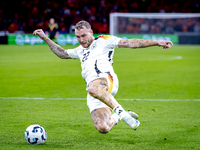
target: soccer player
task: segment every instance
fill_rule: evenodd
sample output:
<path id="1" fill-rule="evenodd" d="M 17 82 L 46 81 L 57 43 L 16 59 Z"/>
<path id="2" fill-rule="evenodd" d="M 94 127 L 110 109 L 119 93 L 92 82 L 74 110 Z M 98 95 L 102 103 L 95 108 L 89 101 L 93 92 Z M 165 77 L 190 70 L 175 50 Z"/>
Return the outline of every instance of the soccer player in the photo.
<path id="1" fill-rule="evenodd" d="M 58 24 L 56 23 L 54 18 L 51 18 L 49 22 L 49 29 L 50 39 L 54 41 L 55 43 L 56 41 L 56 36 L 55 38 L 56 34 L 56 33 L 58 29 Z"/>
<path id="2" fill-rule="evenodd" d="M 167 50 L 170 46 L 170 44 L 173 46 L 172 42 L 168 41 L 159 41 L 139 39 L 122 39 L 114 36 L 108 35 L 102 35 L 96 38 L 93 35 L 93 31 L 89 23 L 85 21 L 81 21 L 76 24 L 75 29 L 75 34 L 80 45 L 76 48 L 66 50 L 61 47 L 55 43 L 45 35 L 42 29 L 38 29 L 33 32 L 33 35 L 37 35 L 43 40 L 47 43 L 51 51 L 55 53 L 56 55 L 62 59 L 80 59 L 81 63 L 82 71 L 82 76 L 86 83 L 87 91 L 88 91 L 87 98 L 87 105 L 88 105 L 93 123 L 97 130 L 101 133 L 108 133 L 112 128 L 116 124 L 122 119 L 123 121 L 133 129 L 136 129 L 141 123 L 137 120 L 139 116 L 135 113 L 130 111 L 125 111 L 123 108 L 116 100 L 113 96 L 117 93 L 118 89 L 118 80 L 117 76 L 114 71 L 112 65 L 113 61 L 112 60 L 115 47 L 116 48 L 142 48 L 152 46 L 160 46 Z"/>

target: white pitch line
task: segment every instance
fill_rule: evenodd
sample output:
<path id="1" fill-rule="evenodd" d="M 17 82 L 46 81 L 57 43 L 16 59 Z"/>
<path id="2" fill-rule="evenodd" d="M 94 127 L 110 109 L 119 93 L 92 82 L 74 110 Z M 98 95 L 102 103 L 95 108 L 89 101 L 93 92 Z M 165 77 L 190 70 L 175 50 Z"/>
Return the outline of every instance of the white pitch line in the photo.
<path id="1" fill-rule="evenodd" d="M 137 61 L 159 61 L 174 60 L 181 60 L 182 58 L 182 56 L 170 56 L 172 57 L 159 58 L 161 57 L 150 58 L 144 59 L 140 58 L 136 59 L 138 58 L 134 59 L 130 60 L 132 61 L 128 60 L 115 60 L 116 63 L 116 61 L 119 62 L 123 62 L 128 61 L 132 62 Z"/>
<path id="2" fill-rule="evenodd" d="M 39 98 L 35 97 L 0 97 L 0 101 L 2 98 L 2 100 L 7 99 L 20 99 L 35 100 L 86 100 L 86 98 L 41 98 L 37 97 Z M 116 100 L 131 101 L 200 101 L 200 99 L 123 99 L 119 98 Z"/>
<path id="3" fill-rule="evenodd" d="M 200 101 L 200 99 L 116 99 L 118 100 L 131 101 Z"/>

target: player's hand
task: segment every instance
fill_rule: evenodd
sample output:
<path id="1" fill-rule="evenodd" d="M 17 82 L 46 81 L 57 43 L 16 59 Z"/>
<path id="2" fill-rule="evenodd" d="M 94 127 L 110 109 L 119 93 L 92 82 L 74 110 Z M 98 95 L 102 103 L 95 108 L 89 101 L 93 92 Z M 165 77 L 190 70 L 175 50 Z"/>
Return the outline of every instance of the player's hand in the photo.
<path id="1" fill-rule="evenodd" d="M 34 31 L 33 34 L 33 35 L 37 35 L 43 40 L 44 40 L 46 36 L 43 30 L 42 29 L 38 29 Z"/>
<path id="2" fill-rule="evenodd" d="M 157 41 L 158 45 L 158 46 L 162 46 L 164 50 L 165 49 L 171 48 L 170 47 L 170 43 L 173 48 L 173 43 L 170 41 Z"/>

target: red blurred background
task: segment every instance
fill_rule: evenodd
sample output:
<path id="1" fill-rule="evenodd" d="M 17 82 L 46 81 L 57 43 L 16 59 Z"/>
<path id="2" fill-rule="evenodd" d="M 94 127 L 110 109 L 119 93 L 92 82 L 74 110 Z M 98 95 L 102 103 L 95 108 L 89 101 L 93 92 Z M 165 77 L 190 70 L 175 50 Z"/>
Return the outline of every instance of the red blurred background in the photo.
<path id="1" fill-rule="evenodd" d="M 69 33 L 72 26 L 76 24 L 79 20 L 85 20 L 89 22 L 92 26 L 94 33 L 109 33 L 109 14 L 113 12 L 121 12 L 144 13 L 152 12 L 161 13 L 172 13 L 170 12 L 179 13 L 200 13 L 200 0 L 181 0 L 183 1 L 177 0 L 100 0 L 96 1 L 92 0 L 28 0 L 30 1 L 22 0 L 17 0 L 13 1 L 5 0 L 0 0 L 0 31 L 9 31 L 9 33 L 13 33 L 19 31 L 26 33 L 32 33 L 35 29 L 40 28 L 44 30 L 48 30 L 48 24 L 50 18 L 54 18 L 58 26 L 58 30 L 63 33 Z"/>

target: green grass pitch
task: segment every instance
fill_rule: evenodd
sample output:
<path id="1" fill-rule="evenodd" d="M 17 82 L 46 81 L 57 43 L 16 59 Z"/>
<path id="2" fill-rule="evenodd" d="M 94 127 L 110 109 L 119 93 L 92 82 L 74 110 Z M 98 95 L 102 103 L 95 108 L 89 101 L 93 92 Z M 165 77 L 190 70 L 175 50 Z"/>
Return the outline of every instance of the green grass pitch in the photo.
<path id="1" fill-rule="evenodd" d="M 200 46 L 180 46 L 176 45 L 172 48 L 165 50 L 159 47 L 153 47 L 141 49 L 115 49 L 114 62 L 113 66 L 119 79 L 119 91 L 115 97 L 126 110 L 132 110 L 139 114 L 139 118 L 141 125 L 136 131 L 132 130 L 122 120 L 107 134 L 101 134 L 94 128 L 86 102 L 86 88 L 85 83 L 81 76 L 81 69 L 79 60 L 64 60 L 60 59 L 51 52 L 47 45 L 41 46 L 14 46 L 0 45 L 0 145 L 0 149 L 6 150 L 40 149 L 69 149 L 114 150 L 118 149 L 123 150 L 128 150 L 161 149 L 165 150 L 180 149 L 185 150 L 200 149 Z M 32 124 L 39 124 L 45 128 L 47 132 L 47 142 L 43 145 L 30 145 L 26 143 L 24 136 L 25 129 Z M 65 46 L 64 48 L 73 48 L 73 46 Z"/>

